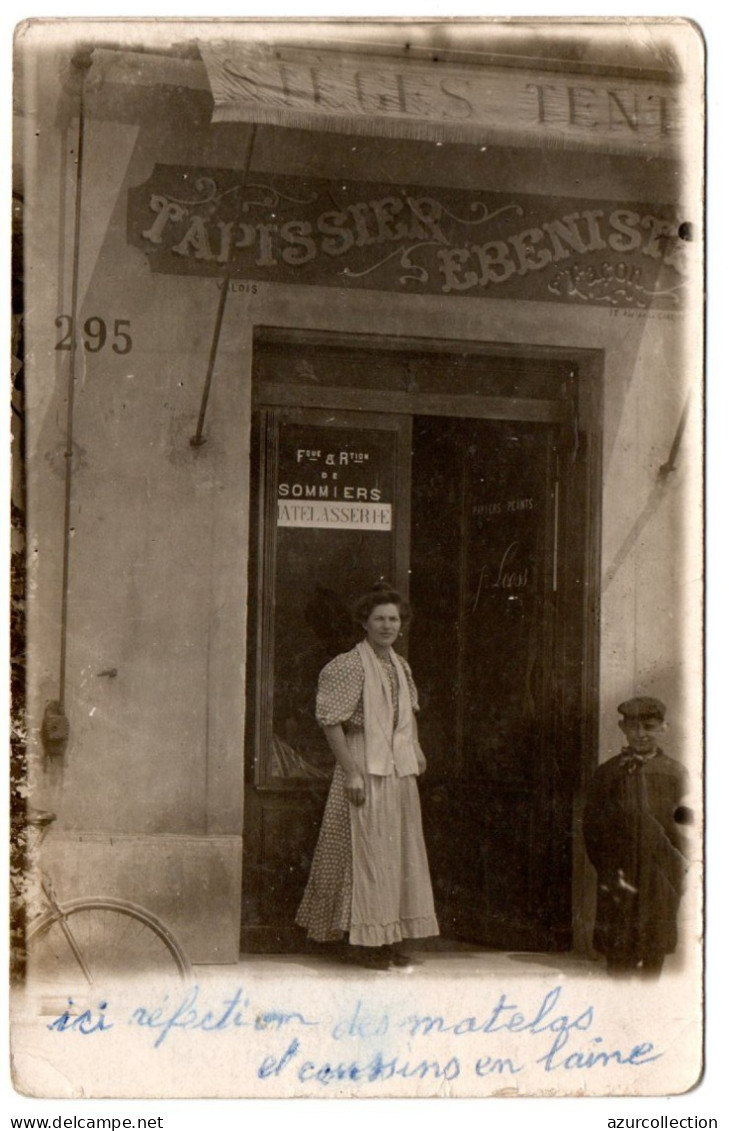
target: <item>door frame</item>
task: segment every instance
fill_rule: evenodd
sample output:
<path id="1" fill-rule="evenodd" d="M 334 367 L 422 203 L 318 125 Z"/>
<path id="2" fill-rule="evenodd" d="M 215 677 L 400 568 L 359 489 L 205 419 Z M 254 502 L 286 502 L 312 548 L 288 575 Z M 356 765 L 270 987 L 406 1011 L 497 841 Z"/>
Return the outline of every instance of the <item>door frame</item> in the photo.
<path id="1" fill-rule="evenodd" d="M 575 748 L 584 752 L 576 769 L 572 813 L 572 949 L 583 953 L 589 946 L 583 927 L 583 909 L 590 889 L 589 870 L 579 831 L 579 815 L 586 786 L 597 762 L 599 699 L 600 561 L 602 494 L 602 428 L 604 351 L 564 346 L 537 346 L 530 344 L 367 334 L 258 325 L 253 327 L 252 408 L 324 409 L 351 412 L 468 417 L 499 420 L 519 419 L 555 423 L 571 422 L 574 439 L 571 474 L 566 477 L 560 503 L 566 511 L 580 513 L 582 524 L 566 524 L 566 540 L 580 584 L 578 628 L 583 645 L 580 663 L 573 666 L 571 683 L 566 677 L 556 710 L 571 733 Z M 381 353 L 408 352 L 474 359 L 514 357 L 525 361 L 565 362 L 574 367 L 574 393 L 545 401 L 529 398 L 404 391 L 376 392 L 354 388 L 314 388 L 304 385 L 256 382 L 257 354 L 270 345 L 332 348 Z M 248 718 L 246 729 L 257 722 Z"/>
<path id="2" fill-rule="evenodd" d="M 330 406 L 309 408 L 265 405 L 253 410 L 260 412 L 259 518 L 258 523 L 256 618 L 257 645 L 255 659 L 255 709 L 253 743 L 255 748 L 253 782 L 256 789 L 275 789 L 302 788 L 302 781 L 283 779 L 272 785 L 268 762 L 272 737 L 270 708 L 274 694 L 274 645 L 275 627 L 271 609 L 275 607 L 276 568 L 277 564 L 276 531 L 277 484 L 274 472 L 277 466 L 279 425 L 292 423 L 336 428 L 347 427 L 351 422 L 365 428 L 392 433 L 395 445 L 394 474 L 394 492 L 396 497 L 403 495 L 409 498 L 411 490 L 409 461 L 412 431 L 404 416 L 373 411 L 359 412 L 337 409 L 334 417 Z M 394 583 L 407 599 L 408 595 L 408 563 L 410 539 L 410 506 L 395 508 L 392 550 L 393 571 L 391 575 Z"/>

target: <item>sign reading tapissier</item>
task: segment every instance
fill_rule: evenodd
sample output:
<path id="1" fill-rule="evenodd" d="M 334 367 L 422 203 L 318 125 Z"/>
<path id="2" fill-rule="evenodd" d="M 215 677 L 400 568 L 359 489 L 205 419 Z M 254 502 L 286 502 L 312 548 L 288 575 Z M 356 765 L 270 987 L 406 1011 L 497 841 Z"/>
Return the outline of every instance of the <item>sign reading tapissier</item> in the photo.
<path id="1" fill-rule="evenodd" d="M 670 206 L 362 182 L 309 180 L 295 177 L 255 175 L 243 186 L 237 170 L 156 165 L 149 181 L 128 191 L 128 242 L 146 252 L 153 272 L 222 277 L 232 257 L 231 280 L 374 289 L 404 293 L 500 297 L 630 308 L 681 309 L 691 258 L 691 225 Z"/>

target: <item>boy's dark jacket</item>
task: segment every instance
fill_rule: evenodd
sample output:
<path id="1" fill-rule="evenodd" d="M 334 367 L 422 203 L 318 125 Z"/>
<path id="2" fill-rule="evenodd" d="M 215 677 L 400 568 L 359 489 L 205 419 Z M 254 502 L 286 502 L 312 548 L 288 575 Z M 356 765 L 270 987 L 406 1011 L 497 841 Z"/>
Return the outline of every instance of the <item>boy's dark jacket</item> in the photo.
<path id="1" fill-rule="evenodd" d="M 587 852 L 598 874 L 598 895 L 594 942 L 595 949 L 606 954 L 628 950 L 670 953 L 675 949 L 677 938 L 677 913 L 687 867 L 685 840 L 676 816 L 688 787 L 685 768 L 659 750 L 653 757 L 641 757 L 628 748 L 599 767 L 588 789 L 583 827 Z"/>

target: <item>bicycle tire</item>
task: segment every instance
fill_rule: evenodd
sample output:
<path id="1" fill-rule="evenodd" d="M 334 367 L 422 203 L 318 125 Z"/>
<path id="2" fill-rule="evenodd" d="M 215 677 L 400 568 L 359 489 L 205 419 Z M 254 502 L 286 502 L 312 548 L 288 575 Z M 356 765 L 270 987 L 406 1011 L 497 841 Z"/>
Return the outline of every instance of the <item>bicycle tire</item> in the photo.
<path id="1" fill-rule="evenodd" d="M 127 900 L 90 897 L 67 902 L 47 912 L 28 929 L 26 940 L 28 973 L 31 979 L 44 984 L 71 985 L 82 976 L 88 985 L 107 980 L 146 976 L 187 978 L 191 973 L 191 966 L 183 949 L 167 926 L 156 916 L 144 908 Z M 83 965 L 73 952 L 62 923 L 70 933 L 83 959 Z"/>

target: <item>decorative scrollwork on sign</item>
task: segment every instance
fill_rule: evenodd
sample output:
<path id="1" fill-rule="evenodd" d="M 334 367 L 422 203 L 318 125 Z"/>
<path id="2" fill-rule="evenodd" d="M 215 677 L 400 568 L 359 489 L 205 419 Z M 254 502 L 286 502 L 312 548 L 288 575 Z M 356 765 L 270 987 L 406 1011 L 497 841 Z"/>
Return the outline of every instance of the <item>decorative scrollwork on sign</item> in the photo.
<path id="1" fill-rule="evenodd" d="M 340 274 L 349 278 L 362 278 L 370 274 L 389 261 L 393 258 L 401 254 L 401 250 L 397 249 L 384 258 L 363 271 L 356 272 L 345 266 Z"/>
<path id="2" fill-rule="evenodd" d="M 680 291 L 685 286 L 684 281 L 671 288 L 649 288 L 640 283 L 641 269 L 622 263 L 615 265 L 605 262 L 599 268 L 594 266 L 580 267 L 574 265 L 558 271 L 546 286 L 550 292 L 561 297 L 568 296 L 592 303 L 604 303 L 611 306 L 627 305 L 646 309 L 654 299 L 662 299 L 677 308 L 680 301 Z"/>
<path id="3" fill-rule="evenodd" d="M 411 281 L 426 284 L 429 279 L 429 274 L 424 267 L 413 262 L 411 257 L 413 252 L 432 245 L 442 246 L 442 240 L 431 240 L 419 242 L 403 249 L 397 249 L 376 263 L 364 270 L 356 272 L 345 266 L 341 274 L 348 278 L 362 278 L 372 273 L 394 258 L 399 257 L 401 268 L 415 273 L 401 275 L 399 279 L 401 285 Z"/>
<path id="4" fill-rule="evenodd" d="M 511 211 L 515 211 L 518 216 L 523 216 L 524 212 L 522 207 L 513 203 L 503 206 L 489 213 L 488 207 L 483 201 L 477 201 L 471 203 L 469 207 L 472 212 L 481 211 L 481 215 L 473 219 L 468 219 L 460 217 L 439 202 L 441 208 L 443 212 L 458 223 L 465 225 L 478 225 L 494 219 L 503 213 Z"/>
<path id="5" fill-rule="evenodd" d="M 194 182 L 194 188 L 197 193 L 204 195 L 193 198 L 179 198 L 171 195 L 167 195 L 167 199 L 173 203 L 183 206 L 189 206 L 198 207 L 209 203 L 216 204 L 221 198 L 221 194 L 218 192 L 216 180 L 208 177 L 199 177 Z"/>
<path id="6" fill-rule="evenodd" d="M 419 244 L 407 249 L 403 249 L 400 261 L 400 265 L 407 271 L 412 271 L 414 274 L 404 274 L 399 277 L 399 282 L 403 285 L 409 282 L 417 282 L 423 284 L 427 283 L 429 278 L 429 274 L 425 268 L 418 264 L 412 262 L 411 254 L 414 250 L 418 250 L 427 244 Z M 429 244 L 439 241 L 428 241 Z"/>
<path id="7" fill-rule="evenodd" d="M 169 195 L 168 199 L 172 202 L 184 206 L 198 207 L 210 204 L 217 206 L 224 198 L 242 191 L 259 190 L 263 193 L 263 198 L 259 200 L 252 199 L 244 201 L 241 206 L 241 212 L 246 213 L 253 207 L 276 208 L 282 200 L 294 204 L 306 205 L 314 203 L 317 198 L 317 193 L 304 197 L 297 197 L 285 193 L 269 185 L 256 183 L 245 185 L 236 184 L 219 192 L 217 182 L 211 177 L 200 177 L 195 180 L 194 187 L 197 193 L 203 194 L 195 198 L 180 198 Z"/>
<path id="8" fill-rule="evenodd" d="M 263 201 L 251 201 L 245 203 L 254 206 L 262 206 L 277 207 L 282 200 L 291 203 L 303 205 L 313 204 L 319 195 L 315 192 L 307 197 L 297 197 L 285 193 L 268 185 L 260 184 L 252 184 L 245 187 L 252 189 L 260 189 L 266 194 Z"/>

